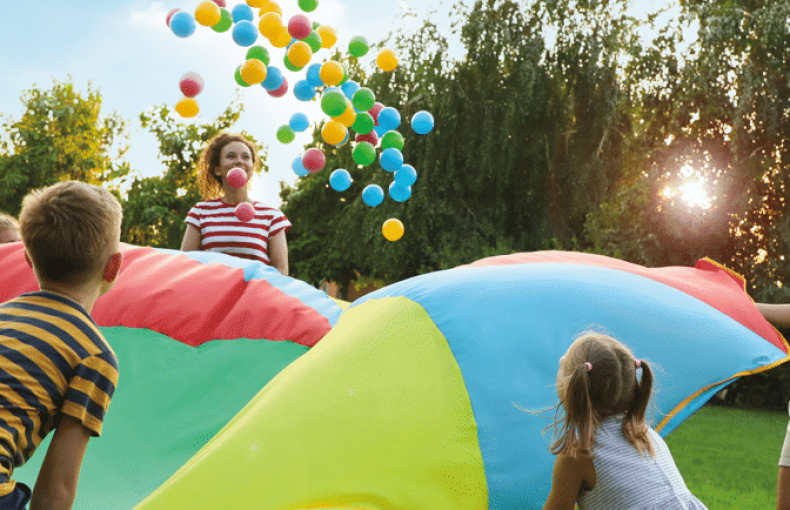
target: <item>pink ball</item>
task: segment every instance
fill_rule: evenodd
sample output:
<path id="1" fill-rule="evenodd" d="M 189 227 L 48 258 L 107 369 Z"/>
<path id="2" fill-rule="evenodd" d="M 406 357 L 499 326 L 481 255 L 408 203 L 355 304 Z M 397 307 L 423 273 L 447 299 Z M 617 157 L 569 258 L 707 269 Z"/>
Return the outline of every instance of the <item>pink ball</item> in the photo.
<path id="1" fill-rule="evenodd" d="M 251 221 L 255 216 L 255 208 L 251 203 L 247 202 L 242 202 L 236 206 L 235 211 L 235 215 L 240 221 L 247 222 Z"/>
<path id="2" fill-rule="evenodd" d="M 248 178 L 246 172 L 240 168 L 232 168 L 228 173 L 226 177 L 228 184 L 235 188 L 240 188 L 244 186 L 247 182 Z"/>
<path id="3" fill-rule="evenodd" d="M 324 154 L 319 148 L 311 148 L 306 151 L 302 158 L 302 164 L 305 169 L 313 173 L 318 172 L 324 168 L 326 161 Z"/>
<path id="4" fill-rule="evenodd" d="M 169 28 L 170 25 L 170 21 L 172 17 L 175 13 L 180 11 L 180 9 L 179 8 L 175 8 L 170 11 L 169 12 L 166 17 L 166 23 Z"/>
<path id="5" fill-rule="evenodd" d="M 184 96 L 192 98 L 199 94 L 203 90 L 204 84 L 202 77 L 197 73 L 193 72 L 188 72 L 182 76 L 179 83 L 180 89 Z"/>
<path id="6" fill-rule="evenodd" d="M 272 91 L 267 91 L 270 96 L 277 98 L 283 97 L 287 93 L 288 89 L 288 85 L 287 81 L 285 77 L 283 77 L 283 81 L 281 86 L 277 89 Z"/>
<path id="7" fill-rule="evenodd" d="M 374 147 L 377 146 L 379 138 L 375 130 L 371 130 L 370 133 L 364 135 L 356 134 L 355 141 L 359 143 L 360 142 L 366 141 L 372 144 Z"/>
<path id="8" fill-rule="evenodd" d="M 226 1 L 224 0 L 213 0 L 218 6 L 222 8 L 226 7 Z"/>
<path id="9" fill-rule="evenodd" d="M 312 31 L 312 25 L 309 19 L 304 14 L 297 14 L 290 18 L 288 25 L 288 30 L 289 34 L 298 40 L 302 40 L 308 37 Z"/>
<path id="10" fill-rule="evenodd" d="M 381 103 L 377 102 L 373 104 L 375 105 L 367 112 L 373 117 L 376 127 L 378 125 L 378 121 L 377 118 L 379 113 L 384 107 L 385 106 Z"/>

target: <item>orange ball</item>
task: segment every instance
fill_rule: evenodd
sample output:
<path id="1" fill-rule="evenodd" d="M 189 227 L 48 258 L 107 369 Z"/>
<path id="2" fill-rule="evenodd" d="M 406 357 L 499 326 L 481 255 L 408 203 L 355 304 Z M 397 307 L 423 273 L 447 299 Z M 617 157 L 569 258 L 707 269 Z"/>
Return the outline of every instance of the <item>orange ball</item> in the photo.
<path id="1" fill-rule="evenodd" d="M 357 114 L 353 106 L 348 100 L 347 102 L 347 107 L 345 111 L 340 115 L 332 118 L 336 121 L 348 128 L 352 127 L 356 119 Z"/>
<path id="2" fill-rule="evenodd" d="M 334 120 L 332 120 L 323 125 L 321 132 L 322 138 L 327 144 L 333 145 L 337 145 L 343 142 L 348 133 L 347 127 Z"/>
<path id="3" fill-rule="evenodd" d="M 293 37 L 288 33 L 287 28 L 283 26 L 281 30 L 273 37 L 269 38 L 269 40 L 274 47 L 279 48 L 286 48 L 290 43 Z"/>
<path id="4" fill-rule="evenodd" d="M 270 0 L 246 0 L 247 5 L 254 8 L 262 8 L 266 6 L 269 1 Z"/>
<path id="5" fill-rule="evenodd" d="M 281 15 L 274 12 L 269 12 L 261 16 L 258 27 L 261 34 L 265 37 L 269 39 L 275 36 L 284 29 Z"/>
<path id="6" fill-rule="evenodd" d="M 205 0 L 197 5 L 194 16 L 196 22 L 204 26 L 211 27 L 218 23 L 221 18 L 221 9 L 216 3 L 210 0 Z"/>
<path id="7" fill-rule="evenodd" d="M 309 63 L 312 56 L 312 51 L 309 45 L 303 41 L 297 41 L 288 49 L 287 56 L 292 65 L 298 68 L 301 68 L 305 66 Z"/>
<path id="8" fill-rule="evenodd" d="M 328 61 L 321 66 L 319 73 L 321 81 L 330 86 L 338 85 L 342 80 L 344 76 L 343 68 L 341 64 L 335 61 Z"/>
<path id="9" fill-rule="evenodd" d="M 193 117 L 197 115 L 199 111 L 199 106 L 196 100 L 192 98 L 183 97 L 176 105 L 175 108 L 176 112 L 180 114 L 183 118 L 189 118 Z"/>
<path id="10" fill-rule="evenodd" d="M 265 80 L 267 75 L 267 67 L 261 60 L 255 59 L 249 59 L 241 66 L 240 75 L 244 82 L 250 85 L 258 84 Z"/>
<path id="11" fill-rule="evenodd" d="M 321 44 L 322 48 L 331 48 L 336 43 L 337 39 L 337 35 L 335 30 L 331 26 L 322 26 L 317 27 L 316 31 L 321 38 Z"/>
<path id="12" fill-rule="evenodd" d="M 400 239 L 403 235 L 405 230 L 403 224 L 399 219 L 392 218 L 385 221 L 382 227 L 382 233 L 387 240 L 392 241 L 396 241 Z"/>
<path id="13" fill-rule="evenodd" d="M 376 62 L 379 68 L 386 72 L 389 72 L 393 70 L 397 67 L 398 63 L 397 55 L 395 53 L 392 49 L 384 49 L 377 55 Z"/>
<path id="14" fill-rule="evenodd" d="M 282 16 L 282 10 L 280 6 L 275 0 L 270 0 L 260 9 L 259 14 L 261 17 L 267 13 L 272 12 L 276 13 Z"/>

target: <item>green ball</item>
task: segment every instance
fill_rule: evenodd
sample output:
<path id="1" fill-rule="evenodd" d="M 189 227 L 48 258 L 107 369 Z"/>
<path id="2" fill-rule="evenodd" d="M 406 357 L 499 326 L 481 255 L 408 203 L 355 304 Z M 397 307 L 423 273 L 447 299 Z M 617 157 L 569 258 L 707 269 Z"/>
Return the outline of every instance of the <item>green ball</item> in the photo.
<path id="1" fill-rule="evenodd" d="M 302 67 L 297 67 L 292 64 L 288 58 L 287 53 L 285 54 L 283 61 L 284 61 L 284 65 L 289 71 L 296 72 L 300 71 L 304 68 Z"/>
<path id="2" fill-rule="evenodd" d="M 315 30 L 321 26 L 320 22 L 314 21 L 312 23 L 312 29 Z"/>
<path id="3" fill-rule="evenodd" d="M 369 134 L 373 130 L 375 125 L 375 121 L 369 113 L 365 112 L 358 112 L 354 124 L 351 126 L 355 133 L 362 135 Z"/>
<path id="4" fill-rule="evenodd" d="M 221 16 L 220 20 L 216 24 L 211 27 L 215 32 L 221 33 L 225 32 L 230 29 L 233 24 L 233 18 L 231 12 L 224 8 L 221 8 Z"/>
<path id="5" fill-rule="evenodd" d="M 381 139 L 381 148 L 382 150 L 393 147 L 402 152 L 404 145 L 404 141 L 403 137 L 399 132 L 394 130 L 390 130 L 383 135 Z"/>
<path id="6" fill-rule="evenodd" d="M 241 72 L 241 66 L 242 65 L 238 66 L 235 72 L 235 80 L 240 86 L 245 87 L 250 87 L 250 84 L 247 84 L 241 77 L 240 70 Z"/>
<path id="7" fill-rule="evenodd" d="M 338 86 L 342 86 L 344 84 L 348 81 L 350 77 L 349 76 L 348 70 L 345 64 L 341 63 L 341 67 L 343 71 L 343 76 L 341 80 L 338 85 Z"/>
<path id="8" fill-rule="evenodd" d="M 293 129 L 288 125 L 283 125 L 277 130 L 276 134 L 277 140 L 284 144 L 287 144 L 291 142 L 295 139 L 295 133 Z"/>
<path id="9" fill-rule="evenodd" d="M 358 111 L 365 112 L 369 111 L 375 105 L 375 95 L 372 90 L 366 87 L 361 87 L 352 95 L 352 104 Z"/>
<path id="10" fill-rule="evenodd" d="M 317 8 L 318 4 L 318 0 L 298 0 L 298 4 L 300 9 L 305 12 L 312 12 Z"/>
<path id="11" fill-rule="evenodd" d="M 369 51 L 369 47 L 368 42 L 364 37 L 360 36 L 355 36 L 349 43 L 348 49 L 350 54 L 355 57 L 361 57 L 365 55 Z"/>
<path id="12" fill-rule="evenodd" d="M 322 41 L 320 36 L 314 29 L 309 36 L 302 41 L 306 42 L 309 46 L 314 54 L 319 51 L 322 47 Z"/>
<path id="13" fill-rule="evenodd" d="M 367 166 L 373 163 L 376 159 L 376 152 L 374 146 L 369 142 L 364 141 L 359 143 L 354 149 L 352 155 L 353 159 L 358 165 Z"/>
<path id="14" fill-rule="evenodd" d="M 321 107 L 322 111 L 331 117 L 336 117 L 344 113 L 347 108 L 347 100 L 344 94 L 338 89 L 334 90 L 330 90 L 324 93 L 321 98 Z"/>
<path id="15" fill-rule="evenodd" d="M 256 45 L 249 48 L 246 55 L 246 60 L 255 59 L 262 61 L 264 65 L 268 66 L 270 62 L 270 58 L 269 53 L 267 49 L 261 46 Z"/>

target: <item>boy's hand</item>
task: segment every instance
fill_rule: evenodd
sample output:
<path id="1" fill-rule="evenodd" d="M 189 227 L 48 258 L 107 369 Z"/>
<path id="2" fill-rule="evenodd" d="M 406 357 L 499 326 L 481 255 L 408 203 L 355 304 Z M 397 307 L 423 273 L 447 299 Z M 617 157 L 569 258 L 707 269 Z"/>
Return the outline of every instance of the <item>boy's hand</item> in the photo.
<path id="1" fill-rule="evenodd" d="M 61 420 L 48 449 L 37 479 L 33 492 L 30 506 L 30 510 L 71 510 L 75 498 L 79 477 L 79 473 L 90 435 L 90 431 L 73 418 L 64 415 Z"/>

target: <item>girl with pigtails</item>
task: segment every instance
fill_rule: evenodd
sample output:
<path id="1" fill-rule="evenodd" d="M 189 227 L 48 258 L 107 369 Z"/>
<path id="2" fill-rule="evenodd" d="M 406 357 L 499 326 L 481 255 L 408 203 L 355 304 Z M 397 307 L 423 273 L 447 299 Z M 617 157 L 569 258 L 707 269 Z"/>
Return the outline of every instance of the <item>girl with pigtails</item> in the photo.
<path id="1" fill-rule="evenodd" d="M 555 422 L 555 430 L 559 425 L 559 435 L 549 449 L 557 456 L 554 467 L 551 491 L 543 510 L 572 510 L 576 504 L 583 510 L 707 510 L 703 504 L 689 492 L 664 441 L 645 421 L 645 412 L 651 396 L 653 375 L 649 364 L 643 360 L 637 360 L 626 346 L 609 336 L 594 332 L 586 332 L 577 338 L 561 358 L 557 377 L 558 409 L 564 410 L 564 416 Z"/>

